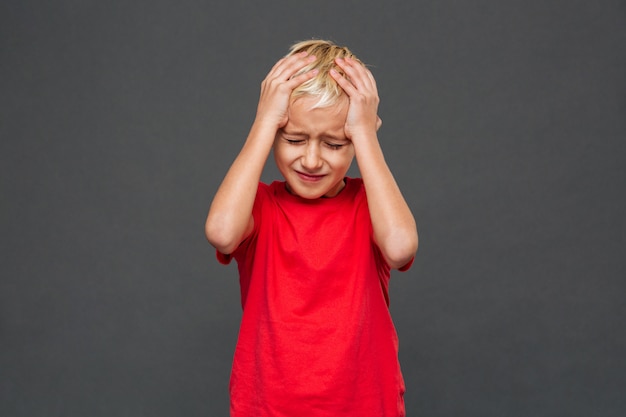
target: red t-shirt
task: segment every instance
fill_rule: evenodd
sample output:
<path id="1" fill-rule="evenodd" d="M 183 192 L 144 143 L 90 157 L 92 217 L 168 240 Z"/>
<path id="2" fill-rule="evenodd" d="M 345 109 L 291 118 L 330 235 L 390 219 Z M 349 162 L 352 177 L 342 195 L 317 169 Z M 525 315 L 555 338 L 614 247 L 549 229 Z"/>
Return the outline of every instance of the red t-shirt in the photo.
<path id="1" fill-rule="evenodd" d="M 243 312 L 230 381 L 231 417 L 340 417 L 396 417 L 405 415 L 403 397 L 405 388 L 398 360 L 398 340 L 388 307 L 388 287 L 390 269 L 373 240 L 373 231 L 362 180 L 346 178 L 346 187 L 336 197 L 307 200 L 288 193 L 284 182 L 274 182 L 270 186 L 260 183 L 253 210 L 254 231 L 232 254 L 238 264 Z M 217 254 L 223 264 L 230 263 L 231 255 Z"/>

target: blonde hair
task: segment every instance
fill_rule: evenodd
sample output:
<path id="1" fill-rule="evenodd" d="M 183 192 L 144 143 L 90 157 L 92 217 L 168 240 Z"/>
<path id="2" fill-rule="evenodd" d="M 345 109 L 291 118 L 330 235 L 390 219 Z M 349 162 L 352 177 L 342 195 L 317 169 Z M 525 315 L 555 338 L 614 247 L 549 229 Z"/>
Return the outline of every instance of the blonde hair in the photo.
<path id="1" fill-rule="evenodd" d="M 317 75 L 294 89 L 291 96 L 294 99 L 304 96 L 311 96 L 318 97 L 317 102 L 313 105 L 311 109 L 328 107 L 336 104 L 341 97 L 345 94 L 343 90 L 332 77 L 329 73 L 330 69 L 334 69 L 345 76 L 344 72 L 335 63 L 335 58 L 341 58 L 348 57 L 355 60 L 364 65 L 347 47 L 339 46 L 332 42 L 325 40 L 313 39 L 296 43 L 290 49 L 288 56 L 305 51 L 310 55 L 315 55 L 317 59 L 313 62 L 297 72 L 294 76 L 315 69 L 319 71 Z"/>

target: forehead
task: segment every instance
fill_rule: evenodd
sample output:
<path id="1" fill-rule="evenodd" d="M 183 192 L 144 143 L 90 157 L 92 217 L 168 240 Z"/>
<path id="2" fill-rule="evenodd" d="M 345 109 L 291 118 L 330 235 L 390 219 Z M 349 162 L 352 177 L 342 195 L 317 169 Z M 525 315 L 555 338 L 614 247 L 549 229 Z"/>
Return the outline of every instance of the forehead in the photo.
<path id="1" fill-rule="evenodd" d="M 337 103 L 327 107 L 319 108 L 312 108 L 318 101 L 317 97 L 307 96 L 302 96 L 291 100 L 288 111 L 288 121 L 283 130 L 287 132 L 294 131 L 311 135 L 322 134 L 331 134 L 335 136 L 345 137 L 343 132 L 348 110 L 348 99 L 340 99 Z"/>

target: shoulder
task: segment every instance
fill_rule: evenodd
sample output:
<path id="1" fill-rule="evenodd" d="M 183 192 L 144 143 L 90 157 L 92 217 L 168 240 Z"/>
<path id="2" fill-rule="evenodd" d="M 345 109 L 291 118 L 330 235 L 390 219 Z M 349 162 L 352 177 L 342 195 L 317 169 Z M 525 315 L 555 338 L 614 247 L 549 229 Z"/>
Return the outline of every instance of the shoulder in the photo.
<path id="1" fill-rule="evenodd" d="M 366 191 L 364 183 L 361 178 L 354 178 L 346 177 L 346 186 L 344 190 L 345 195 L 343 196 L 344 200 L 349 202 L 349 204 L 359 206 L 364 204 L 367 205 L 366 195 Z"/>
<path id="2" fill-rule="evenodd" d="M 281 182 L 276 181 L 268 185 L 267 183 L 259 182 L 256 194 L 256 201 L 260 201 L 272 198 L 277 192 L 278 187 L 279 189 Z"/>
<path id="3" fill-rule="evenodd" d="M 253 208 L 253 217 L 255 222 L 259 222 L 264 217 L 268 215 L 276 205 L 284 192 L 285 186 L 284 182 L 276 181 L 269 184 L 259 182 Z"/>
<path id="4" fill-rule="evenodd" d="M 350 189 L 351 187 L 356 189 L 360 189 L 364 188 L 364 184 L 362 178 L 354 177 L 345 177 L 346 186 L 348 186 L 346 188 Z"/>
<path id="5" fill-rule="evenodd" d="M 361 195 L 365 195 L 365 187 L 362 179 L 357 177 L 355 178 L 350 177 L 346 177 L 345 182 L 346 186 L 342 192 L 354 198 L 356 196 Z"/>
<path id="6" fill-rule="evenodd" d="M 257 196 L 260 196 L 272 198 L 279 198 L 286 190 L 285 181 L 274 181 L 268 184 L 261 182 L 259 184 L 257 192 Z"/>

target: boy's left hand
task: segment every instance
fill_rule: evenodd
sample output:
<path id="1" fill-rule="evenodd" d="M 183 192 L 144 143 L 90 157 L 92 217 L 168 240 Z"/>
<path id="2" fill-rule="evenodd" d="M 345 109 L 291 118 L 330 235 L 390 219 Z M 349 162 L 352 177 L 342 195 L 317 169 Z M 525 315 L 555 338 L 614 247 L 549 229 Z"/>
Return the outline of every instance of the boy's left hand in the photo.
<path id="1" fill-rule="evenodd" d="M 338 58 L 334 61 L 344 72 L 347 76 L 342 76 L 337 70 L 331 69 L 330 74 L 345 92 L 349 99 L 349 108 L 344 129 L 347 138 L 351 140 L 367 135 L 375 134 L 382 122 L 377 114 L 379 99 L 375 80 L 371 72 L 363 65 L 357 61 L 347 57 L 345 58 Z"/>

